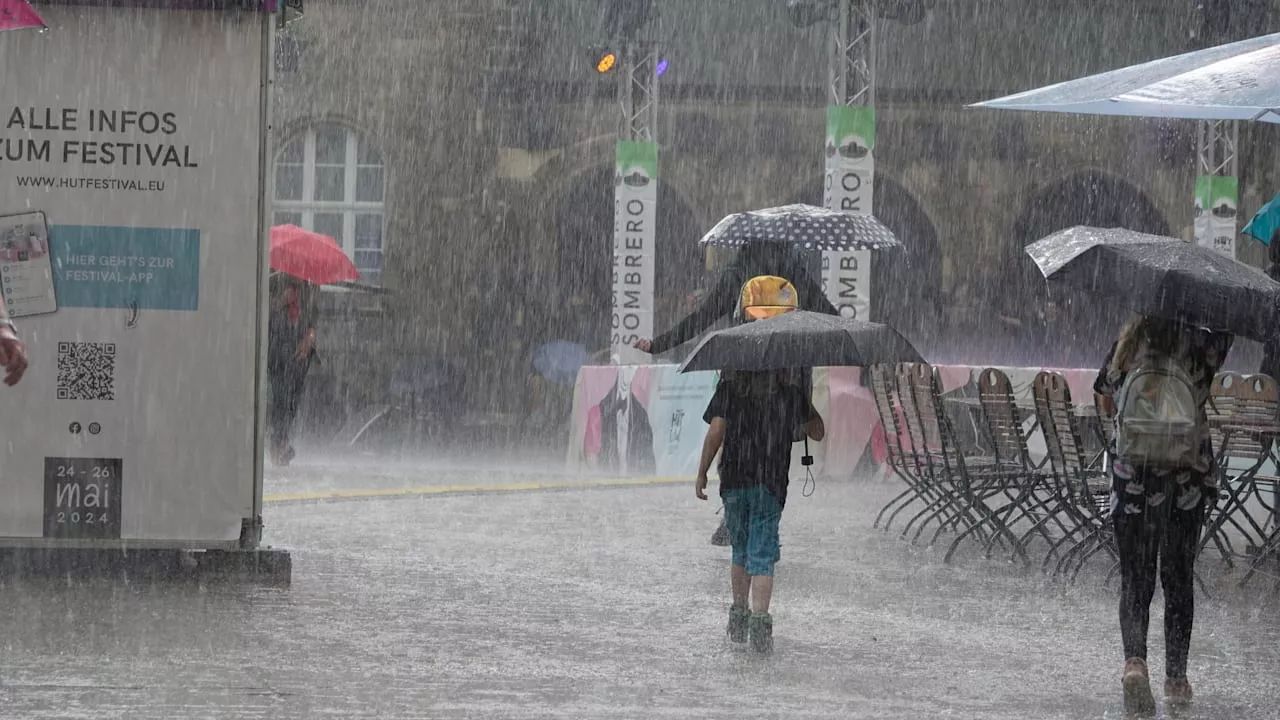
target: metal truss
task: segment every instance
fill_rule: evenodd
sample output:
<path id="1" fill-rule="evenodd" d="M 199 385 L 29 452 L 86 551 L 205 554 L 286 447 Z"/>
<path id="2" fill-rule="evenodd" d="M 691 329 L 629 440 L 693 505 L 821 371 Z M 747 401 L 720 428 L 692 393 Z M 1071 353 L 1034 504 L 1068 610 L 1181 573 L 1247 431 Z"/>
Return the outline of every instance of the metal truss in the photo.
<path id="1" fill-rule="evenodd" d="M 870 0 L 839 0 L 833 14 L 835 21 L 828 45 L 829 59 L 829 101 L 831 105 L 875 106 L 875 10 Z"/>
<path id="2" fill-rule="evenodd" d="M 1197 162 L 1199 174 L 1213 176 L 1238 176 L 1237 146 L 1238 142 L 1238 121 L 1224 121 L 1206 120 L 1199 123 L 1197 147 Z"/>
<path id="3" fill-rule="evenodd" d="M 635 141 L 655 141 L 659 95 L 658 90 L 657 64 L 659 60 L 656 42 L 631 41 L 626 44 L 619 60 L 624 66 L 619 74 L 621 84 L 619 95 L 623 125 L 620 132 L 621 139 Z"/>

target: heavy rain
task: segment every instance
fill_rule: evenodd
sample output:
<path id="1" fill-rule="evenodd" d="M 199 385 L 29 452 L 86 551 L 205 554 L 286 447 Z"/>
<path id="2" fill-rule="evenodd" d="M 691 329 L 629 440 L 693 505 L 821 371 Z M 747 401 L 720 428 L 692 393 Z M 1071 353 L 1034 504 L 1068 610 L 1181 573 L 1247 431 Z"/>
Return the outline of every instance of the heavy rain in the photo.
<path id="1" fill-rule="evenodd" d="M 0 718 L 1117 718 L 1280 719 L 1280 454 L 1280 1 L 1261 0 L 0 0 L 0 309 Z"/>

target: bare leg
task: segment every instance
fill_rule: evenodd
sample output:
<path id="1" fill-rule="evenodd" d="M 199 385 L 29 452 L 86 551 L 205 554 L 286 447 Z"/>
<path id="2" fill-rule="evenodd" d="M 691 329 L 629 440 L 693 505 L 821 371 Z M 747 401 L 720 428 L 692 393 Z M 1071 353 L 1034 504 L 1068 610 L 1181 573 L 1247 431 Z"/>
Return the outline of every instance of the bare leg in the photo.
<path id="1" fill-rule="evenodd" d="M 769 575 L 750 576 L 750 597 L 752 604 L 751 610 L 756 613 L 767 613 L 769 609 L 773 586 L 773 577 Z"/>
<path id="2" fill-rule="evenodd" d="M 733 601 L 733 606 L 739 608 L 746 609 L 748 604 L 748 598 L 751 587 L 751 577 L 746 573 L 744 565 L 731 565 L 731 581 Z"/>

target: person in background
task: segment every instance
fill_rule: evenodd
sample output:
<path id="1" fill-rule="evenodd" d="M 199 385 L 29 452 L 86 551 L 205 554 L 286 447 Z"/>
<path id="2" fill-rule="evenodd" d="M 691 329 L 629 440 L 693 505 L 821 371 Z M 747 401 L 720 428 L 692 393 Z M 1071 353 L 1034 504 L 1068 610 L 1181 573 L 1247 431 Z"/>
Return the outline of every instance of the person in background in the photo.
<path id="1" fill-rule="evenodd" d="M 1192 691 L 1186 672 L 1194 615 L 1194 564 L 1199 545 L 1199 534 L 1207 508 L 1216 500 L 1217 490 L 1205 411 L 1213 380 L 1232 346 L 1233 335 L 1200 329 L 1160 318 L 1136 316 L 1122 330 L 1095 382 L 1095 391 L 1100 397 L 1099 411 L 1114 417 L 1120 396 L 1146 389 L 1146 385 L 1125 388 L 1127 376 L 1142 369 L 1158 369 L 1172 361 L 1185 375 L 1195 407 L 1185 411 L 1195 413 L 1198 423 L 1199 451 L 1190 450 L 1180 467 L 1156 467 L 1136 462 L 1120 447 L 1112 465 L 1111 516 L 1119 555 L 1122 584 L 1119 611 L 1120 628 L 1126 659 L 1122 680 L 1126 710 L 1132 713 L 1149 713 L 1155 710 L 1146 661 L 1150 607 L 1158 575 L 1164 593 L 1165 609 L 1166 680 L 1163 691 L 1171 703 L 1183 706 L 1191 701 Z M 1165 375 L 1158 381 L 1162 392 L 1177 392 L 1176 375 Z M 1145 393 L 1137 402 L 1151 402 Z"/>
<path id="2" fill-rule="evenodd" d="M 634 348 L 656 355 L 663 354 L 695 337 L 723 318 L 732 315 L 739 307 L 743 287 L 752 278 L 762 276 L 780 277 L 789 281 L 797 293 L 798 309 L 835 315 L 840 314 L 823 293 L 821 282 L 814 279 L 810 274 L 803 251 L 793 245 L 756 240 L 744 244 L 733 261 L 722 270 L 713 288 L 707 293 L 698 306 L 672 328 L 653 339 L 641 339 L 634 343 Z M 711 537 L 712 545 L 723 546 L 729 544 L 726 526 L 723 519 Z M 811 374 L 806 370 L 796 378 L 807 398 L 812 392 Z"/>
<path id="3" fill-rule="evenodd" d="M 9 318 L 8 311 L 2 297 L 0 297 L 0 366 L 4 367 L 6 372 L 3 382 L 9 386 L 14 386 L 20 381 L 24 374 L 28 364 L 25 345 L 17 335 L 16 327 Z"/>
<path id="4" fill-rule="evenodd" d="M 1280 328 L 1275 328 L 1275 334 L 1264 343 L 1264 353 L 1259 372 L 1270 376 L 1280 382 Z M 1269 267 L 1265 270 L 1270 278 L 1280 283 L 1280 228 L 1273 235 L 1268 246 Z"/>
<path id="5" fill-rule="evenodd" d="M 696 498 L 706 501 L 707 474 L 716 455 L 720 452 L 719 483 L 732 550 L 731 575 L 732 600 L 726 634 L 733 643 L 749 642 L 756 652 L 769 653 L 773 646 L 773 621 L 769 612 L 773 588 L 773 570 L 779 556 L 779 525 L 787 494 L 795 428 L 802 425 L 808 437 L 820 442 L 825 434 L 824 422 L 801 389 L 788 378 L 789 371 L 773 372 L 728 372 L 720 381 L 703 418 L 710 425 L 704 441 L 695 487 Z"/>
<path id="6" fill-rule="evenodd" d="M 720 274 L 715 285 L 696 308 L 669 330 L 652 339 L 640 339 L 633 346 L 644 352 L 656 355 L 662 354 L 693 338 L 711 326 L 718 320 L 735 312 L 743 285 L 754 276 L 775 276 L 787 279 L 797 289 L 799 309 L 836 315 L 838 312 L 822 291 L 821 283 L 812 278 L 805 265 L 806 261 L 801 251 L 792 245 L 762 241 L 747 242 L 740 250 L 737 257 Z"/>
<path id="7" fill-rule="evenodd" d="M 278 466 L 287 466 L 296 454 L 289 438 L 305 385 L 305 380 L 315 354 L 316 286 L 278 271 L 271 276 L 269 284 L 269 326 L 267 370 L 271 396 L 268 414 L 268 448 L 272 462 Z"/>

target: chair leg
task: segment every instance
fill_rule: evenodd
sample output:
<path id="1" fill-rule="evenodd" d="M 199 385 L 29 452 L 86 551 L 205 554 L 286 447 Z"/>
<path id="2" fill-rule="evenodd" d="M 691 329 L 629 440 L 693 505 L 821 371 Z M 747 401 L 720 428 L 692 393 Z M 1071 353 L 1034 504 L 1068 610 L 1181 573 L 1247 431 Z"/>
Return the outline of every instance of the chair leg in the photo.
<path id="1" fill-rule="evenodd" d="M 1078 527 L 1066 532 L 1059 538 L 1055 541 L 1051 542 L 1050 547 L 1044 559 L 1041 564 L 1041 573 L 1049 573 L 1049 565 L 1064 544 L 1074 539 L 1083 529 L 1083 527 Z"/>
<path id="2" fill-rule="evenodd" d="M 914 489 L 909 487 L 888 502 L 880 511 L 873 522 L 873 528 L 878 529 L 885 514 L 887 512 L 905 499 L 909 503 L 911 497 L 915 495 Z"/>
<path id="3" fill-rule="evenodd" d="M 945 498 L 941 494 L 936 497 L 910 519 L 908 521 L 900 535 L 902 539 L 907 539 L 916 523 L 937 510 L 943 503 Z M 919 535 L 919 529 L 914 537 L 910 539 L 913 544 Z M 921 524 L 921 529 L 929 523 L 927 519 Z"/>
<path id="4" fill-rule="evenodd" d="M 1096 542 L 1101 532 L 1101 528 L 1093 527 L 1086 534 L 1063 554 L 1056 567 L 1054 573 L 1054 577 L 1066 574 L 1068 569 L 1075 563 L 1075 558 L 1084 552 Z"/>
<path id="5" fill-rule="evenodd" d="M 914 502 L 919 501 L 925 503 L 926 506 L 932 502 L 932 493 L 921 487 L 921 491 L 910 501 L 902 504 L 893 511 L 887 519 L 883 528 L 884 532 L 889 532 L 894 521 L 901 512 L 912 506 Z"/>
<path id="6" fill-rule="evenodd" d="M 1071 577 L 1071 583 L 1075 583 L 1079 573 L 1083 570 L 1084 567 L 1093 556 L 1105 549 L 1105 543 L 1100 542 L 1086 554 L 1083 555 Z"/>
<path id="7" fill-rule="evenodd" d="M 1103 587 L 1108 588 L 1111 581 L 1119 572 L 1121 565 L 1117 560 L 1112 566 L 1103 582 Z"/>

